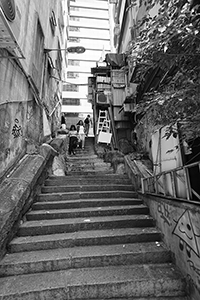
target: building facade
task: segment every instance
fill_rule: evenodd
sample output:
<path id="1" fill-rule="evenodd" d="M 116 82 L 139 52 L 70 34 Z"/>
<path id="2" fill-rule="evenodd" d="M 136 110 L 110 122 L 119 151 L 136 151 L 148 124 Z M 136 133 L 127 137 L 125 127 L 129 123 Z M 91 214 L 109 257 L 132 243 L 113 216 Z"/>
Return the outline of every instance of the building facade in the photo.
<path id="1" fill-rule="evenodd" d="M 106 53 L 112 51 L 111 39 L 112 33 L 110 22 L 111 22 L 110 14 L 112 14 L 109 2 L 106 0 L 78 0 L 74 1 L 70 1 L 70 9 L 68 33 L 68 47 L 75 47 L 80 46 L 85 48 L 85 53 L 68 53 L 68 64 L 66 77 L 66 81 L 63 85 L 63 103 L 62 110 L 65 114 L 67 123 L 69 125 L 75 122 L 80 118 L 84 118 L 88 114 L 92 115 L 92 106 L 88 97 L 88 79 L 91 75 L 91 68 L 96 66 L 99 61 L 103 61 Z"/>
<path id="2" fill-rule="evenodd" d="M 29 151 L 37 151 L 37 147 L 53 135 L 60 123 L 60 115 L 62 99 L 62 84 L 63 72 L 65 65 L 65 51 L 61 51 L 66 45 L 66 24 L 68 7 L 67 0 L 61 0 L 57 1 L 51 0 L 47 1 L 33 0 L 10 0 L 6 1 L 0 1 L 0 109 L 0 178 L 6 174 L 13 166 L 18 161 Z"/>

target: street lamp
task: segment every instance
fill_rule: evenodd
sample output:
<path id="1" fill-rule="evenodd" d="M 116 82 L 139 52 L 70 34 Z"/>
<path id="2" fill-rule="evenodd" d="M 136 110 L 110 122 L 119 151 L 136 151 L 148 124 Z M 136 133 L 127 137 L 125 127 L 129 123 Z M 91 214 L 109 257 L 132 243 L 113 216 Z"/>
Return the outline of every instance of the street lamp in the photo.
<path id="1" fill-rule="evenodd" d="M 46 53 L 48 53 L 52 51 L 66 51 L 66 53 L 76 53 L 80 54 L 85 52 L 86 50 L 83 46 L 79 46 L 73 47 L 74 46 L 63 49 L 51 49 L 45 48 L 44 51 Z"/>

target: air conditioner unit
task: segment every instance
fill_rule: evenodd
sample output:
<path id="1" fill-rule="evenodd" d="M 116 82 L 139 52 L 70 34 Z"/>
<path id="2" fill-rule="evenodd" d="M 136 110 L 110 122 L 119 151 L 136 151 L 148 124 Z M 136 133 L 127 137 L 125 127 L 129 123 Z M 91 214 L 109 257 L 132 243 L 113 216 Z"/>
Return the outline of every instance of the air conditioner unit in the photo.
<path id="1" fill-rule="evenodd" d="M 14 0 L 1 0 L 0 5 L 0 48 L 4 48 L 12 52 L 12 55 L 19 58 L 24 58 L 24 56 L 18 42 L 19 34 L 20 34 L 21 16 L 18 6 L 16 6 Z"/>
<path id="2" fill-rule="evenodd" d="M 96 96 L 96 103 L 100 105 L 108 105 L 109 104 L 108 101 L 108 97 L 103 93 L 98 93 Z"/>

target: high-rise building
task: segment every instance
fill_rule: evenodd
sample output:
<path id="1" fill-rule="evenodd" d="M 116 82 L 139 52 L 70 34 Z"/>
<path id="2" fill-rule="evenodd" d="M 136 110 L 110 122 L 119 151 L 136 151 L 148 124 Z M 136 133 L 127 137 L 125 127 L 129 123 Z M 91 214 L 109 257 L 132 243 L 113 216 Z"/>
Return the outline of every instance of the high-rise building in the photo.
<path id="1" fill-rule="evenodd" d="M 108 0 L 71 0 L 70 3 L 69 24 L 68 29 L 68 49 L 71 47 L 85 47 L 85 53 L 74 53 L 68 52 L 67 56 L 68 64 L 66 78 L 65 82 L 63 84 L 63 91 L 62 95 L 63 99 L 63 103 L 62 110 L 65 114 L 67 121 L 67 125 L 74 124 L 81 118 L 84 119 L 87 114 L 92 115 L 92 106 L 88 99 L 88 79 L 91 75 L 91 68 L 96 67 L 99 61 L 103 61 L 106 53 L 113 51 L 112 46 L 112 18 L 110 18 L 112 7 Z"/>

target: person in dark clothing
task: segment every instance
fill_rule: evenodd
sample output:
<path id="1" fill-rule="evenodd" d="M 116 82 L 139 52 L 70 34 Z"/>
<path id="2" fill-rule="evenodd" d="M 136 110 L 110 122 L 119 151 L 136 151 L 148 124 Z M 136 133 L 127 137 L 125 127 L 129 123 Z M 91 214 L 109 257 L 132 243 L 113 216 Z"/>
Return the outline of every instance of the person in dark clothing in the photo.
<path id="1" fill-rule="evenodd" d="M 66 128 L 66 123 L 64 115 L 62 115 L 61 118 L 61 128 L 65 130 Z"/>
<path id="2" fill-rule="evenodd" d="M 90 115 L 87 115 L 86 119 L 84 121 L 85 133 L 86 137 L 88 137 L 90 126 L 91 124 L 92 126 L 92 121 L 90 117 Z"/>
<path id="3" fill-rule="evenodd" d="M 68 152 L 71 156 L 71 152 L 74 156 L 75 155 L 75 151 L 74 150 L 76 149 L 78 141 L 78 135 L 75 125 L 71 125 L 69 132 L 69 145 Z"/>

